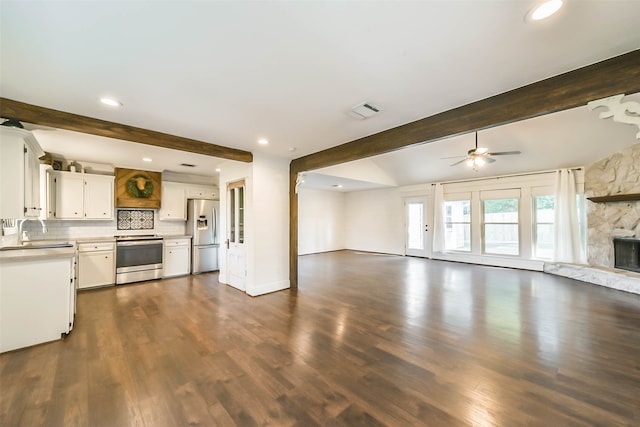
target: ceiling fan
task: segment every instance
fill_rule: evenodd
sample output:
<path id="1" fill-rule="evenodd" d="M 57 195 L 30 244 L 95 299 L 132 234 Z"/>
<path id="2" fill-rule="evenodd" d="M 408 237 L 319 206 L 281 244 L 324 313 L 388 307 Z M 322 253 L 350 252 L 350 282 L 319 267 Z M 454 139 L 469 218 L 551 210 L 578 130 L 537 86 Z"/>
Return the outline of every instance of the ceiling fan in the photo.
<path id="1" fill-rule="evenodd" d="M 497 161 L 490 156 L 509 155 L 517 155 L 522 153 L 519 151 L 493 152 L 489 152 L 488 148 L 478 147 L 478 132 L 475 132 L 475 148 L 468 151 L 467 156 L 459 156 L 445 157 L 441 159 L 448 159 L 464 157 L 463 159 L 452 164 L 449 166 L 455 166 L 464 162 L 475 170 L 479 167 L 483 166 L 488 163 L 492 163 Z"/>

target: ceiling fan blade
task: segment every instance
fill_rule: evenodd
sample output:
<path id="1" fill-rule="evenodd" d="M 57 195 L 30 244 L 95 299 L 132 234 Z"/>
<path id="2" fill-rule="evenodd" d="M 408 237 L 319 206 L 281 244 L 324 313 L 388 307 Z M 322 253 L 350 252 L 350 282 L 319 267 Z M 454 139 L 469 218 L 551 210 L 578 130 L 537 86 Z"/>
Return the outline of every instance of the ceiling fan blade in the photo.
<path id="1" fill-rule="evenodd" d="M 459 158 L 468 157 L 464 155 L 460 155 L 462 156 L 452 156 L 439 158 L 442 159 L 448 159 Z"/>
<path id="2" fill-rule="evenodd" d="M 486 163 L 492 163 L 496 162 L 496 160 L 491 158 L 492 157 L 483 157 Z"/>
<path id="3" fill-rule="evenodd" d="M 455 166 L 464 162 L 468 159 L 465 156 L 465 158 L 461 160 L 450 165 L 451 166 Z"/>
<path id="4" fill-rule="evenodd" d="M 519 151 L 509 151 L 507 152 L 496 152 L 488 153 L 486 154 L 490 156 L 503 155 L 517 155 L 522 153 Z"/>

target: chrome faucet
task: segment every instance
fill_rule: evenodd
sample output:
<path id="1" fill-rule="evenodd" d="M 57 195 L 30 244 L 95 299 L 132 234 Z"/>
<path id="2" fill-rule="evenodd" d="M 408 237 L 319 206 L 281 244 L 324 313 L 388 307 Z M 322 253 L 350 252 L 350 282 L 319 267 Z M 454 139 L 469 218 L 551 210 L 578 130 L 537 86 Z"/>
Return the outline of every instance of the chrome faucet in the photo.
<path id="1" fill-rule="evenodd" d="M 23 231 L 23 226 L 26 221 L 34 219 L 35 218 L 25 218 L 21 220 L 19 220 L 18 233 L 18 245 L 22 245 L 24 242 L 29 240 L 29 238 L 26 230 Z M 48 230 L 45 223 L 44 222 L 41 218 L 37 218 L 37 219 L 40 223 L 42 227 L 42 233 L 46 233 L 49 231 Z"/>

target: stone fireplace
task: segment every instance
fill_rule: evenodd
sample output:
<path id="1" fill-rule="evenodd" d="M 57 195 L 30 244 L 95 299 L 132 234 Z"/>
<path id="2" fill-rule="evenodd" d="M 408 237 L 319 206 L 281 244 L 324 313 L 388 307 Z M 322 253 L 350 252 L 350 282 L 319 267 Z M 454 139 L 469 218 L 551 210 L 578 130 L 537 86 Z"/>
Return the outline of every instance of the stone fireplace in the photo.
<path id="1" fill-rule="evenodd" d="M 544 268 L 546 272 L 629 292 L 640 294 L 640 261 L 637 256 L 640 249 L 640 143 L 636 143 L 628 148 L 590 165 L 585 169 L 585 192 L 588 199 L 586 203 L 587 223 L 587 250 L 588 266 L 556 263 L 546 263 Z M 625 265 L 624 269 L 620 269 L 620 265 Z"/>
<path id="2" fill-rule="evenodd" d="M 607 268 L 614 268 L 614 246 L 613 242 L 615 238 L 640 238 L 640 200 L 625 200 L 624 195 L 631 195 L 640 193 L 640 143 L 636 143 L 630 147 L 588 166 L 585 171 L 585 192 L 587 197 L 592 199 L 607 196 L 619 197 L 619 200 L 611 199 L 598 202 L 587 201 L 587 219 L 588 231 L 587 235 L 588 259 L 588 265 Z"/>

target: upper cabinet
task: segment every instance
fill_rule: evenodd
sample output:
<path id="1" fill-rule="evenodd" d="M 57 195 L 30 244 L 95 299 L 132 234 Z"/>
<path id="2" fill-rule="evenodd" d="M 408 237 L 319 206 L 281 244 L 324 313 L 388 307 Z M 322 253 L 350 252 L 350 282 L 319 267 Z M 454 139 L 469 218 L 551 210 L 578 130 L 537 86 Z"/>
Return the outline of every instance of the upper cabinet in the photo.
<path id="1" fill-rule="evenodd" d="M 45 154 L 31 132 L 17 128 L 0 126 L 0 218 L 17 218 L 36 217 L 40 216 L 40 177 L 39 158 Z"/>
<path id="2" fill-rule="evenodd" d="M 219 193 L 218 188 L 214 186 L 193 184 L 187 184 L 186 193 L 186 199 L 206 199 L 219 200 Z"/>
<path id="3" fill-rule="evenodd" d="M 186 185 L 182 183 L 172 182 L 168 182 L 162 181 L 162 196 L 161 207 L 159 210 L 158 215 L 160 220 L 177 221 L 186 221 Z"/>
<path id="4" fill-rule="evenodd" d="M 187 199 L 210 199 L 219 200 L 219 193 L 217 187 L 210 185 L 192 184 L 176 182 L 162 181 L 162 201 L 158 216 L 160 220 L 167 221 L 187 221 L 187 216 L 186 207 Z"/>
<path id="5" fill-rule="evenodd" d="M 51 189 L 48 210 L 48 219 L 105 220 L 112 220 L 114 211 L 114 176 L 55 171 L 49 171 L 49 185 Z"/>

